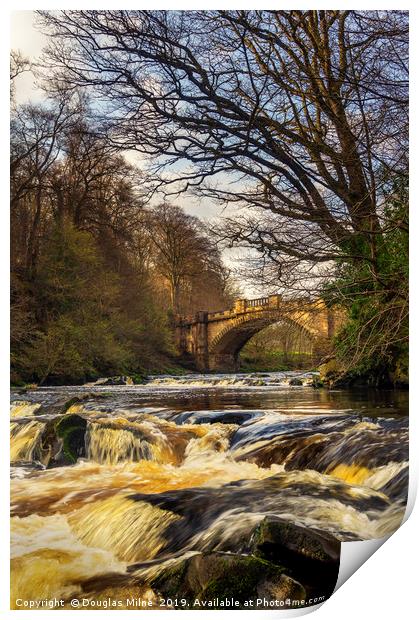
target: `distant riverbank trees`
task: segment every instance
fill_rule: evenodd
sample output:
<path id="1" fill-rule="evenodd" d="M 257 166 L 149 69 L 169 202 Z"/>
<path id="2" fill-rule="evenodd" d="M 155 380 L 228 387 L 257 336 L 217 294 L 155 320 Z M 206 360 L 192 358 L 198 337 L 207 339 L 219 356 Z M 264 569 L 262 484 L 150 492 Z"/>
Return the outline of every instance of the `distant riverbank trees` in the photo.
<path id="1" fill-rule="evenodd" d="M 155 273 L 154 279 L 157 284 L 162 280 L 164 289 L 169 294 L 165 302 L 174 314 L 188 315 L 199 309 L 210 311 L 221 310 L 230 306 L 239 293 L 231 279 L 229 270 L 223 264 L 219 250 L 202 221 L 185 213 L 182 209 L 168 203 L 164 203 L 144 212 L 143 223 L 149 237 L 151 246 L 152 266 Z"/>
<path id="2" fill-rule="evenodd" d="M 297 10 L 183 11 L 101 11 L 40 12 L 41 26 L 51 39 L 44 61 L 47 88 L 53 93 L 80 88 L 95 95 L 100 115 L 107 121 L 108 142 L 118 148 L 136 150 L 149 159 L 154 180 L 149 190 L 165 188 L 168 193 L 188 191 L 238 208 L 236 213 L 225 220 L 220 232 L 227 244 L 256 250 L 255 272 L 260 280 L 295 295 L 303 293 L 322 294 L 336 286 L 330 301 L 343 303 L 350 313 L 350 323 L 338 346 L 343 364 L 373 371 L 374 364 L 392 365 L 407 342 L 407 281 L 405 264 L 401 265 L 393 244 L 400 245 L 404 262 L 407 232 L 406 212 L 397 208 L 399 178 L 406 182 L 408 171 L 408 13 L 401 11 Z"/>
<path id="3" fill-rule="evenodd" d="M 240 368 L 244 371 L 268 371 L 301 369 L 309 369 L 313 368 L 312 347 L 312 341 L 305 331 L 291 323 L 281 322 L 269 326 L 253 336 L 246 344 L 240 353 Z"/>
<path id="4" fill-rule="evenodd" d="M 172 343 L 170 321 L 174 312 L 193 312 L 202 309 L 203 298 L 218 308 L 231 304 L 229 275 L 204 225 L 184 214 L 180 207 L 167 204 L 145 207 L 141 192 L 141 174 L 102 139 L 86 104 L 80 97 L 65 97 L 40 105 L 12 106 L 11 131 L 11 294 L 12 382 L 81 382 L 98 376 L 163 370 L 175 366 L 176 352 Z M 169 224 L 168 230 L 174 238 L 164 237 L 164 223 Z M 174 224 L 177 220 L 182 224 L 182 239 Z M 173 293 L 173 277 L 177 287 Z"/>

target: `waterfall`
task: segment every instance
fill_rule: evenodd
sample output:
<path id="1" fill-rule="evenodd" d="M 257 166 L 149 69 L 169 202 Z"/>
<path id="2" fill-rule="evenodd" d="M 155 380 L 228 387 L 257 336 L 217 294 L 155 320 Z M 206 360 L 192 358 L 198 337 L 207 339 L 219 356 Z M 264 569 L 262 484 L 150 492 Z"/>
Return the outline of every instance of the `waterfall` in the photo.
<path id="1" fill-rule="evenodd" d="M 95 547 L 111 551 L 121 560 L 132 562 L 147 560 L 154 558 L 165 544 L 166 540 L 164 534 L 168 526 L 175 521 L 181 519 L 178 515 L 143 502 L 138 502 L 128 497 L 115 495 L 109 498 L 87 505 L 69 516 L 68 521 L 73 531 L 83 543 L 91 547 Z"/>
<path id="2" fill-rule="evenodd" d="M 130 430 L 119 430 L 111 428 L 102 427 L 95 423 L 88 423 L 86 437 L 86 450 L 87 458 L 99 463 L 110 464 L 114 464 L 123 461 L 155 460 L 155 446 L 146 440 L 134 435 Z"/>
<path id="3" fill-rule="evenodd" d="M 186 448 L 191 439 L 205 434 L 206 430 L 195 426 L 187 426 L 180 427 L 173 423 L 150 415 L 145 415 L 137 421 L 116 417 L 111 420 L 100 418 L 88 422 L 85 440 L 87 457 L 99 463 L 110 464 L 115 464 L 119 462 L 132 462 L 144 460 L 163 463 L 180 464 L 183 460 Z"/>
<path id="4" fill-rule="evenodd" d="M 111 552 L 102 549 L 88 547 L 81 542 L 72 531 L 65 517 L 59 514 L 43 517 L 34 514 L 22 519 L 16 517 L 12 519 L 11 526 L 12 537 L 11 566 L 13 577 L 11 584 L 11 607 L 15 608 L 16 599 L 20 597 L 28 600 L 49 599 L 54 597 L 67 598 L 80 595 L 82 591 L 80 584 L 82 580 L 102 573 L 105 566 L 107 571 L 125 572 L 126 565 L 115 558 Z"/>
<path id="5" fill-rule="evenodd" d="M 32 403 L 28 401 L 20 400 L 22 401 L 16 400 L 11 403 L 10 410 L 10 417 L 12 418 L 23 417 L 27 417 L 35 415 L 41 408 L 41 404 L 37 403 Z"/>
<path id="6" fill-rule="evenodd" d="M 36 451 L 39 446 L 39 442 L 44 428 L 46 424 L 35 420 L 31 420 L 22 424 L 17 422 L 11 423 L 10 428 L 11 435 L 10 440 L 10 456 L 11 462 L 24 461 L 35 461 L 37 456 Z"/>

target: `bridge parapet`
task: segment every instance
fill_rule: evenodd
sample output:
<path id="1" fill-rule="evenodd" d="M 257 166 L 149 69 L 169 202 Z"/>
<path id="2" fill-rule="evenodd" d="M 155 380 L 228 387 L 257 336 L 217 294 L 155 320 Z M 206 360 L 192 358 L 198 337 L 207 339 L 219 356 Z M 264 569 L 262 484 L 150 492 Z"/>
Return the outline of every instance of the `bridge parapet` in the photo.
<path id="1" fill-rule="evenodd" d="M 235 314 L 234 309 L 227 309 L 229 310 L 212 312 L 208 313 L 208 320 L 211 321 L 222 320 L 228 318 L 229 318 Z"/>
<path id="2" fill-rule="evenodd" d="M 235 302 L 233 310 L 238 314 L 253 310 L 257 308 L 272 309 L 278 309 L 282 300 L 282 296 L 277 294 L 254 299 L 240 299 Z"/>

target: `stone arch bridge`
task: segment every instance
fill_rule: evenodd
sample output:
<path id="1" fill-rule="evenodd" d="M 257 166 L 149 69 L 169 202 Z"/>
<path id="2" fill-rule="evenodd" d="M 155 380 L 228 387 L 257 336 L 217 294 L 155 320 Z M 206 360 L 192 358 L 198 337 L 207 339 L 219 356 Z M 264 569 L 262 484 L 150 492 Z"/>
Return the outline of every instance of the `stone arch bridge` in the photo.
<path id="1" fill-rule="evenodd" d="M 327 308 L 323 300 L 283 300 L 279 294 L 255 299 L 238 299 L 230 310 L 215 312 L 199 312 L 191 316 L 176 316 L 175 321 L 175 342 L 181 353 L 188 354 L 194 358 L 197 369 L 201 371 L 217 370 L 222 371 L 237 371 L 239 367 L 239 352 L 251 337 L 269 325 L 280 321 L 297 326 L 309 339 L 312 344 L 312 354 L 314 364 L 330 349 L 330 342 L 341 320 L 337 312 Z"/>

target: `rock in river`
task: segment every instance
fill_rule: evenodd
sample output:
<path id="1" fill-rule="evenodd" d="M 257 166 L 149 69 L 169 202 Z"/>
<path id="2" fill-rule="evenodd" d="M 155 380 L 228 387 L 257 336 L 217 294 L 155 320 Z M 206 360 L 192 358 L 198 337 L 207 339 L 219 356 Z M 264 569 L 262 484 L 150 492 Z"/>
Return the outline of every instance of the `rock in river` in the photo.
<path id="1" fill-rule="evenodd" d="M 236 608 L 244 609 L 244 602 L 257 599 L 278 600 L 293 599 L 298 601 L 305 599 L 306 594 L 302 585 L 284 573 L 283 568 L 268 561 L 249 555 L 216 552 L 214 553 L 197 553 L 191 556 L 181 559 L 176 563 L 162 569 L 152 581 L 150 586 L 166 597 L 185 598 L 190 604 L 197 601 L 204 602 L 214 601 L 212 608 L 223 608 L 222 600 L 233 599 L 236 603 Z"/>

